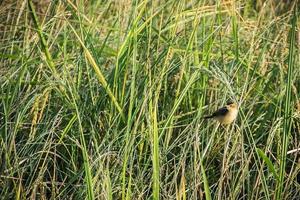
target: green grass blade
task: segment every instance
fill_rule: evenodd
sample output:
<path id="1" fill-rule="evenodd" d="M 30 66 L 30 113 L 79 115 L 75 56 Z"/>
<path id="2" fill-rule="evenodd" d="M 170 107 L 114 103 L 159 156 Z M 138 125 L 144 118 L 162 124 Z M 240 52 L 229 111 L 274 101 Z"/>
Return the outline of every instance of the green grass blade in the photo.
<path id="1" fill-rule="evenodd" d="M 294 64 L 295 56 L 294 52 L 295 44 L 295 38 L 297 18 L 297 14 L 296 10 L 297 8 L 295 5 L 293 15 L 291 22 L 291 26 L 289 42 L 288 68 L 287 81 L 285 90 L 284 109 L 284 119 L 282 136 L 281 141 L 282 139 L 281 144 L 280 167 L 279 182 L 277 183 L 276 190 L 276 199 L 278 200 L 283 199 L 284 186 L 286 165 L 286 160 L 287 152 L 289 141 L 289 137 L 291 133 L 292 117 L 292 110 L 293 106 L 292 97 L 292 82 L 294 74 Z"/>
<path id="2" fill-rule="evenodd" d="M 276 179 L 278 182 L 279 178 L 279 177 L 273 164 L 271 161 L 265 154 L 261 149 L 257 148 L 256 149 L 256 150 L 258 154 L 263 160 L 266 164 L 267 164 L 268 168 L 273 175 Z"/>
<path id="3" fill-rule="evenodd" d="M 36 30 L 39 36 L 41 42 L 42 48 L 44 52 L 46 57 L 46 61 L 51 70 L 54 74 L 57 78 L 58 76 L 58 74 L 56 70 L 55 65 L 54 63 L 51 55 L 49 49 L 47 42 L 45 38 L 41 27 L 37 16 L 36 13 L 35 8 L 31 0 L 28 0 L 29 9 L 30 9 L 34 23 L 36 26 Z"/>
<path id="4" fill-rule="evenodd" d="M 81 45 L 84 50 L 86 56 L 91 66 L 92 66 L 96 73 L 98 79 L 100 83 L 104 88 L 107 93 L 120 114 L 123 120 L 125 120 L 125 117 L 122 109 L 113 93 L 110 88 L 104 76 L 96 62 L 92 55 L 79 36 L 73 26 L 69 23 L 69 25 L 71 28 L 77 39 Z"/>

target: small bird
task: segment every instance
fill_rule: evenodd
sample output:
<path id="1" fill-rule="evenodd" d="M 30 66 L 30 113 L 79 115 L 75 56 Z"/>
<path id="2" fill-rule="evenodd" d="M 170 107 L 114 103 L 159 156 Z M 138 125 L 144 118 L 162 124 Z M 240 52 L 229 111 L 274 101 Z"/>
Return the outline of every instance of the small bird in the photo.
<path id="1" fill-rule="evenodd" d="M 205 115 L 204 119 L 208 119 L 212 118 L 218 120 L 221 124 L 226 125 L 231 123 L 236 119 L 238 112 L 238 108 L 237 104 L 232 101 L 228 101 L 226 105 L 226 106 L 223 107 L 214 112 L 212 115 L 206 116 Z"/>

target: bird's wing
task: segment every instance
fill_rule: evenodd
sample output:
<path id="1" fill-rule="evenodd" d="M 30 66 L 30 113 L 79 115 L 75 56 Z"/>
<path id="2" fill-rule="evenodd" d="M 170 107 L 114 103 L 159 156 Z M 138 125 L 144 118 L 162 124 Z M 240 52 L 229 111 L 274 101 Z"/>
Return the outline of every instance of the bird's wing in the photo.
<path id="1" fill-rule="evenodd" d="M 219 109 L 212 114 L 213 117 L 219 117 L 224 116 L 230 111 L 225 107 L 223 107 Z"/>

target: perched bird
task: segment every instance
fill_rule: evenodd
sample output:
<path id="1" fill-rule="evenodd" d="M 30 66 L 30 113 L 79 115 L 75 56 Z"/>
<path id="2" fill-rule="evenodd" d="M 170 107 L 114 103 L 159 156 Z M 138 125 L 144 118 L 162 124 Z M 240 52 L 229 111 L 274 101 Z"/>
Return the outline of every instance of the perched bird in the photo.
<path id="1" fill-rule="evenodd" d="M 237 104 L 232 101 L 228 101 L 226 105 L 226 106 L 223 107 L 214 112 L 212 115 L 206 116 L 203 118 L 207 119 L 212 118 L 218 120 L 220 123 L 225 125 L 228 124 L 232 123 L 236 118 L 238 113 L 238 108 Z"/>

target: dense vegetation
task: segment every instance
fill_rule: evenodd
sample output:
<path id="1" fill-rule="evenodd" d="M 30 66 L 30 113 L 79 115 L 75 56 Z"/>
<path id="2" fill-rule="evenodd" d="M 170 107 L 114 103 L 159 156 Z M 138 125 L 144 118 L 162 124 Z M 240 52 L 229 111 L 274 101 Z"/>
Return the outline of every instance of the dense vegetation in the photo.
<path id="1" fill-rule="evenodd" d="M 79 1 L 63 0 L 46 1 L 27 0 L 11 1 L 5 0 L 0 5 L 0 199 L 208 199 L 300 199 L 300 74 L 299 49 L 300 43 L 299 2 L 270 0 L 262 1 L 242 0 L 238 1 L 134 0 Z M 204 116 L 223 105 L 229 98 L 239 103 L 239 115 L 234 124 L 224 127 L 215 121 L 203 120 Z"/>

